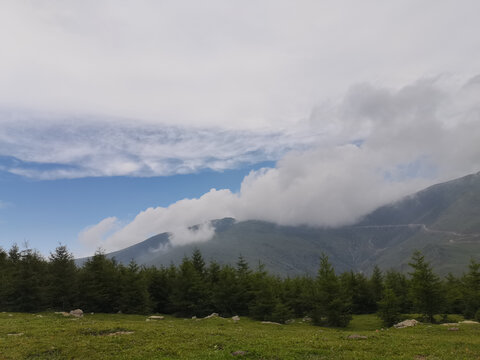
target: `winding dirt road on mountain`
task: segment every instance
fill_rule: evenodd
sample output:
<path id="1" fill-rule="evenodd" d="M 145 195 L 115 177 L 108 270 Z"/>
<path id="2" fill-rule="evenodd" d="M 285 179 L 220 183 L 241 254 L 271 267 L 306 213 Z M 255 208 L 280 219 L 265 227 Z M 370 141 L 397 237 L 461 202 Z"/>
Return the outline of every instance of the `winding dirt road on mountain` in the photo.
<path id="1" fill-rule="evenodd" d="M 438 230 L 430 228 L 425 224 L 410 223 L 412 224 L 403 224 L 381 225 L 367 225 L 353 226 L 353 228 L 370 228 L 374 229 L 389 228 L 418 228 L 423 231 L 430 233 L 442 234 L 447 235 L 453 236 L 456 238 L 447 240 L 451 243 L 462 242 L 463 239 L 480 238 L 480 233 L 461 233 L 453 231 L 443 230 Z M 475 242 L 478 240 L 469 240 L 463 242 Z"/>

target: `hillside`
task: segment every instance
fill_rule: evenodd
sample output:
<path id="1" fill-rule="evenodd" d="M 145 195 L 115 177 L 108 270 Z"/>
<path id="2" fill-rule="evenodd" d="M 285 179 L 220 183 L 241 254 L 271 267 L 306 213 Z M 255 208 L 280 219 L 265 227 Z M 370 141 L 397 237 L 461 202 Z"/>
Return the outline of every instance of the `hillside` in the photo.
<path id="1" fill-rule="evenodd" d="M 206 242 L 174 247 L 170 246 L 167 233 L 160 234 L 128 248 L 109 254 L 125 264 L 132 259 L 142 264 L 157 266 L 180 262 L 184 256 L 189 256 L 195 248 L 199 249 L 207 260 L 213 260 L 223 263 L 235 263 L 240 253 L 253 267 L 261 261 L 269 271 L 282 275 L 315 274 L 321 252 L 328 254 L 338 272 L 350 270 L 369 272 L 376 263 L 383 269 L 394 268 L 405 270 L 412 252 L 416 249 L 421 250 L 440 273 L 459 273 L 465 269 L 471 257 L 480 254 L 480 172 L 444 183 L 437 184 L 392 204 L 380 207 L 355 225 L 337 228 L 316 228 L 304 226 L 282 226 L 271 223 L 253 220 L 238 222 L 230 218 L 212 221 L 216 231 L 214 237 Z"/>

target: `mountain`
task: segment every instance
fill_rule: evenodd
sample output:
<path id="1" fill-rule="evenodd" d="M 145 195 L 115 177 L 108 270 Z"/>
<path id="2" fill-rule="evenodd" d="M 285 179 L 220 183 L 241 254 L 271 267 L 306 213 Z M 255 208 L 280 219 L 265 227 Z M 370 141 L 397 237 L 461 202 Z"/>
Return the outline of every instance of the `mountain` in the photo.
<path id="1" fill-rule="evenodd" d="M 395 268 L 406 272 L 412 252 L 417 249 L 422 251 L 440 275 L 452 272 L 457 274 L 465 270 L 471 257 L 480 255 L 480 172 L 451 181 L 435 185 L 396 202 L 379 208 L 366 216 L 355 225 L 335 228 L 317 228 L 305 226 L 282 226 L 267 222 L 253 220 L 238 222 L 231 218 L 211 221 L 216 233 L 210 241 L 172 247 L 167 233 L 160 234 L 125 249 L 107 255 L 127 264 L 132 259 L 141 264 L 157 266 L 180 262 L 184 256 L 190 256 L 195 248 L 199 249 L 206 260 L 234 264 L 241 254 L 253 267 L 260 262 L 265 264 L 267 270 L 280 275 L 316 274 L 318 261 L 322 252 L 327 254 L 338 272 L 350 270 L 369 272 L 376 263 L 382 269 Z"/>

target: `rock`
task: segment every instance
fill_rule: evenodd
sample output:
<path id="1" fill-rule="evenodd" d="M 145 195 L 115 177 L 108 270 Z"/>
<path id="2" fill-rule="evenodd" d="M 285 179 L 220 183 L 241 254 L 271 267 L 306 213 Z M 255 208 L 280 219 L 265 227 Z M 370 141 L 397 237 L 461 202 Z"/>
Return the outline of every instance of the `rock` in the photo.
<path id="1" fill-rule="evenodd" d="M 265 324 L 270 324 L 277 325 L 281 325 L 280 323 L 267 321 L 263 321 L 260 323 Z"/>
<path id="2" fill-rule="evenodd" d="M 149 316 L 148 319 L 153 320 L 163 320 L 164 318 L 164 316 L 159 316 L 151 315 L 153 316 Z"/>
<path id="3" fill-rule="evenodd" d="M 457 326 L 460 324 L 458 323 L 443 323 L 440 325 L 445 326 Z"/>
<path id="4" fill-rule="evenodd" d="M 219 314 L 217 313 L 213 313 L 205 317 L 204 318 L 204 319 L 215 318 L 215 317 L 219 317 Z"/>
<path id="5" fill-rule="evenodd" d="M 80 309 L 76 309 L 71 311 L 70 310 L 70 315 L 78 318 L 83 317 L 83 311 Z"/>
<path id="6" fill-rule="evenodd" d="M 190 319 L 195 320 L 197 319 L 197 316 L 191 316 L 193 317 Z"/>
<path id="7" fill-rule="evenodd" d="M 479 324 L 479 322 L 470 320 L 463 320 L 465 321 L 461 321 L 458 323 L 463 324 Z"/>
<path id="8" fill-rule="evenodd" d="M 148 317 L 145 321 L 149 322 L 150 321 L 151 321 Z"/>
<path id="9" fill-rule="evenodd" d="M 110 336 L 123 335 L 129 335 L 135 333 L 132 331 L 119 331 L 115 332 L 106 334 L 106 336 Z"/>
<path id="10" fill-rule="evenodd" d="M 240 321 L 240 317 L 236 315 L 232 317 L 232 319 L 235 323 L 236 322 Z"/>
<path id="11" fill-rule="evenodd" d="M 11 333 L 7 334 L 7 336 L 22 336 L 25 334 L 23 333 Z"/>
<path id="12" fill-rule="evenodd" d="M 43 318 L 43 316 L 41 315 L 36 315 L 37 318 Z"/>
<path id="13" fill-rule="evenodd" d="M 247 351 L 238 350 L 236 351 L 231 353 L 231 355 L 236 356 L 242 356 L 247 355 Z"/>
<path id="14" fill-rule="evenodd" d="M 399 329 L 403 328 L 416 326 L 419 322 L 417 320 L 413 319 L 408 319 L 394 325 L 395 328 Z"/>
<path id="15" fill-rule="evenodd" d="M 450 331 L 457 331 L 460 329 L 457 327 L 451 327 L 446 330 Z"/>
<path id="16" fill-rule="evenodd" d="M 356 334 L 352 334 L 347 337 L 347 339 L 351 340 L 358 339 L 367 339 L 367 336 Z"/>
<path id="17" fill-rule="evenodd" d="M 301 320 L 304 322 L 311 322 L 312 320 L 313 319 L 309 317 L 305 317 Z"/>
<path id="18" fill-rule="evenodd" d="M 64 312 L 55 312 L 54 314 L 58 315 L 62 315 L 66 317 L 70 316 L 70 313 Z"/>
<path id="19" fill-rule="evenodd" d="M 294 323 L 296 321 L 293 319 L 289 319 L 285 321 L 285 324 L 288 324 L 286 325 Z"/>

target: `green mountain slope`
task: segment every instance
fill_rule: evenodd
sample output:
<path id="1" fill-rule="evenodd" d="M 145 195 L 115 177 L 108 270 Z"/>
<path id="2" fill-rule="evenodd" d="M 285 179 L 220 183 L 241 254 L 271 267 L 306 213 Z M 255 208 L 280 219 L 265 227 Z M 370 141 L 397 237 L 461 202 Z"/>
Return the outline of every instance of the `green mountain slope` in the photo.
<path id="1" fill-rule="evenodd" d="M 139 263 L 157 266 L 180 262 L 184 256 L 189 256 L 195 248 L 199 249 L 207 260 L 214 260 L 220 263 L 235 263 L 241 253 L 253 267 L 261 261 L 269 271 L 282 275 L 314 274 L 317 270 L 319 255 L 326 252 L 338 272 L 350 270 L 369 272 L 376 263 L 383 269 L 392 268 L 407 270 L 409 258 L 415 249 L 421 250 L 433 264 L 439 273 L 460 273 L 465 269 L 471 257 L 480 256 L 480 172 L 458 179 L 430 187 L 393 204 L 381 207 L 368 215 L 356 225 L 337 228 L 315 228 L 303 226 L 283 226 L 261 221 L 250 221 L 236 222 L 230 218 L 212 221 L 216 231 L 213 238 L 206 242 L 174 247 L 169 246 L 168 234 L 163 234 L 109 255 L 122 262 L 127 262 L 133 259 Z"/>

